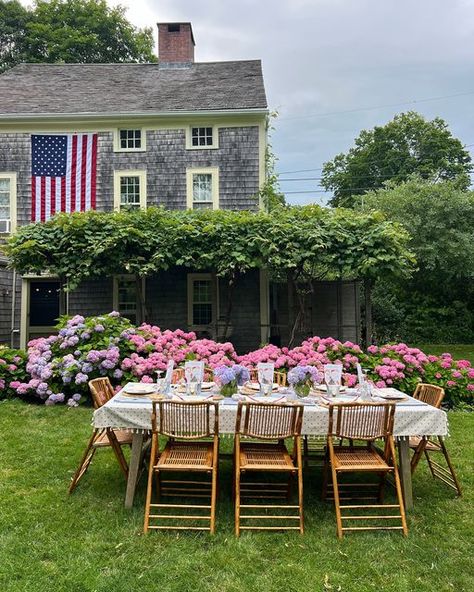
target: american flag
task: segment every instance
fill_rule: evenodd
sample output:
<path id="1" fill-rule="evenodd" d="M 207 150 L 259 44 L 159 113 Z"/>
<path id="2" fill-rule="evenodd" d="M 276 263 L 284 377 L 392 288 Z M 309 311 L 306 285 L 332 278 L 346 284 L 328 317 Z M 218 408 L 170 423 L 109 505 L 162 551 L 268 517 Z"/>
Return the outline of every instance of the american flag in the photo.
<path id="1" fill-rule="evenodd" d="M 32 135 L 32 221 L 47 221 L 58 212 L 68 212 L 84 211 L 96 208 L 96 181 L 97 147 L 98 137 L 96 133 L 52 135 Z"/>

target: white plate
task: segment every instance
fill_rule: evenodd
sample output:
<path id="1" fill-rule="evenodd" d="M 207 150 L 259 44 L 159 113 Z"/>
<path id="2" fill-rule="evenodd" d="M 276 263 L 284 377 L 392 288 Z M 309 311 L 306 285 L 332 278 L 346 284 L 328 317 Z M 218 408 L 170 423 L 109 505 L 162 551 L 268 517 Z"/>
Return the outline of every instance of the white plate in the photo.
<path id="1" fill-rule="evenodd" d="M 135 384 L 127 384 L 123 389 L 124 392 L 130 394 L 150 394 L 155 392 L 155 387 L 153 384 L 137 383 Z"/>
<path id="2" fill-rule="evenodd" d="M 211 388 L 215 387 L 215 382 L 202 382 L 201 385 L 201 389 L 204 390 L 213 389 Z"/>
<path id="3" fill-rule="evenodd" d="M 244 385 L 255 391 L 260 391 L 260 383 L 256 382 L 251 382 Z M 273 384 L 273 389 L 271 390 L 278 390 L 278 384 L 276 383 Z"/>
<path id="4" fill-rule="evenodd" d="M 327 392 L 327 385 L 323 384 L 322 384 L 315 386 L 315 390 L 325 392 Z M 348 387 L 342 386 L 339 388 L 339 392 L 343 393 L 344 392 L 348 389 L 346 388 Z"/>
<path id="5" fill-rule="evenodd" d="M 406 394 L 400 393 L 380 392 L 375 392 L 374 395 L 379 398 L 382 398 L 388 400 L 402 400 L 407 398 Z"/>

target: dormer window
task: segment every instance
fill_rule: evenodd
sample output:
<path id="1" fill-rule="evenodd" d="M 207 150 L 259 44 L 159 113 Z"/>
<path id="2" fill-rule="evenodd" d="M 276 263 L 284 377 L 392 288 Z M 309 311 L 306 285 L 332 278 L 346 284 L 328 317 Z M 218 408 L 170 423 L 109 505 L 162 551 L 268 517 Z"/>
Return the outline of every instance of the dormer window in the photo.
<path id="1" fill-rule="evenodd" d="M 218 148 L 218 130 L 216 126 L 211 126 L 192 126 L 187 129 L 186 134 L 186 149 L 213 149 Z"/>

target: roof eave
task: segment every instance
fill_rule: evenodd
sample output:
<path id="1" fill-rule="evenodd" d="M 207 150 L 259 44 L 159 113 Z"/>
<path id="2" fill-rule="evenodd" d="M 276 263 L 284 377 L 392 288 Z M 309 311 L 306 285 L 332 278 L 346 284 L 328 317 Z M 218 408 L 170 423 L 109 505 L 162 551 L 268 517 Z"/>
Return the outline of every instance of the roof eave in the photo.
<path id="1" fill-rule="evenodd" d="M 199 117 L 239 115 L 267 115 L 269 112 L 268 108 L 249 108 L 247 109 L 196 110 L 158 111 L 126 112 L 100 112 L 102 113 L 90 112 L 60 113 L 26 113 L 0 114 L 0 121 L 62 121 L 82 119 L 90 120 L 101 119 L 113 119 L 122 118 L 126 119 L 145 118 L 153 118 L 158 117 L 163 118 L 174 119 L 184 117 Z"/>

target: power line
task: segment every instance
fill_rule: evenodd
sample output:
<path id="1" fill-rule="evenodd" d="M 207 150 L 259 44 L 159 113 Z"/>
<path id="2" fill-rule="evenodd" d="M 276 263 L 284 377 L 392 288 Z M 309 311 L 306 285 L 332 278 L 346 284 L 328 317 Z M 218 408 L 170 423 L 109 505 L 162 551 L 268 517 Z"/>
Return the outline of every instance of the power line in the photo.
<path id="1" fill-rule="evenodd" d="M 473 95 L 474 91 L 469 91 L 467 92 L 454 94 L 407 101 L 396 103 L 387 104 L 369 107 L 362 107 L 353 109 L 322 113 L 316 113 L 303 115 L 299 116 L 285 117 L 278 118 L 278 121 L 285 121 L 303 119 L 318 117 L 324 117 L 344 114 L 348 114 L 357 112 L 375 110 L 386 108 L 422 103 L 459 97 Z"/>

